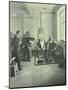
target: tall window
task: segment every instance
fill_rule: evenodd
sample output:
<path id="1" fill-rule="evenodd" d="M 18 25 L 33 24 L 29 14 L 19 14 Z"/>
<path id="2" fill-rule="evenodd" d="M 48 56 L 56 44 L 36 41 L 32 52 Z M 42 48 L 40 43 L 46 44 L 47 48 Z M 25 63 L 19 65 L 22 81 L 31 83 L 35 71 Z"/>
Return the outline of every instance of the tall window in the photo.
<path id="1" fill-rule="evenodd" d="M 63 6 L 58 10 L 57 15 L 57 40 L 64 40 L 65 42 L 65 6 Z"/>

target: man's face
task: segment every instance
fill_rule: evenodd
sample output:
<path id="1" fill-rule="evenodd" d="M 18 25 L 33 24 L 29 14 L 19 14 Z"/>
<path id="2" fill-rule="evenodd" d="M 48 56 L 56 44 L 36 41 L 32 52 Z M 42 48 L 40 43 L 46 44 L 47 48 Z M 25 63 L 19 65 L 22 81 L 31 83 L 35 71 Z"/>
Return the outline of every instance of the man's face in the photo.
<path id="1" fill-rule="evenodd" d="M 20 32 L 19 31 L 18 36 L 20 36 Z"/>

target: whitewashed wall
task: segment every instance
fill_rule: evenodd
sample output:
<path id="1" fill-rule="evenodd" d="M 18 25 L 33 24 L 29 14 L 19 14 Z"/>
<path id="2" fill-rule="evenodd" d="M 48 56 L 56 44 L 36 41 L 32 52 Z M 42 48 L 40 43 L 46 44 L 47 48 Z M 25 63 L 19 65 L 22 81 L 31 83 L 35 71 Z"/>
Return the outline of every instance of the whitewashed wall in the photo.
<path id="1" fill-rule="evenodd" d="M 21 10 L 20 14 L 18 14 L 16 13 L 20 11 L 16 11 L 16 12 L 15 16 L 11 14 L 12 15 L 10 19 L 10 31 L 14 33 L 18 30 L 22 31 L 20 32 L 23 33 L 21 32 L 26 33 L 24 32 L 29 31 L 31 35 L 32 36 L 36 39 L 37 39 L 38 33 L 38 31 L 40 27 L 40 11 L 41 10 L 32 8 L 31 15 L 32 16 L 30 16 L 23 11 L 23 14 Z M 47 41 L 49 38 L 50 36 L 53 40 L 54 36 L 53 34 L 54 34 L 53 30 L 54 32 L 54 13 L 53 15 L 51 11 L 51 13 L 45 12 L 47 13 L 43 13 L 41 16 L 41 26 L 43 29 L 43 38 Z"/>
<path id="2" fill-rule="evenodd" d="M 45 38 L 46 42 L 49 38 L 50 36 L 53 40 L 53 13 L 51 13 L 45 12 L 47 13 L 42 13 L 42 20 L 41 21 L 42 25 L 41 25 L 43 29 L 44 40 Z"/>

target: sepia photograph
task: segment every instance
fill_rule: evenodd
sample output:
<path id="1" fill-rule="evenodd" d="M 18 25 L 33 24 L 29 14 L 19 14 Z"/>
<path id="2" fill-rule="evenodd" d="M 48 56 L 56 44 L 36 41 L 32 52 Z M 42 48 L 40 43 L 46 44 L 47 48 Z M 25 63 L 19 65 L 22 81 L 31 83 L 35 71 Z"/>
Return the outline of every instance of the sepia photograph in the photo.
<path id="1" fill-rule="evenodd" d="M 66 4 L 49 3 L 31 2 L 12 1 L 9 1 L 9 88 L 17 88 L 36 87 L 40 87 L 57 86 L 66 85 Z"/>

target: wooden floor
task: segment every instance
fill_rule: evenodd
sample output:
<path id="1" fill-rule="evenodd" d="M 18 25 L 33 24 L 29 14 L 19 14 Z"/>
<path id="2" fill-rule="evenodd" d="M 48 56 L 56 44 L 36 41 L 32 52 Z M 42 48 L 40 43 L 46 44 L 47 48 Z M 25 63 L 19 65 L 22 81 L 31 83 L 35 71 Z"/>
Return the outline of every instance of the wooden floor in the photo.
<path id="1" fill-rule="evenodd" d="M 10 88 L 20 87 L 24 87 L 39 86 L 43 86 L 46 85 L 44 86 L 50 85 L 54 85 L 65 84 L 65 69 L 64 68 L 60 68 L 59 69 L 58 64 L 54 64 L 44 65 L 34 66 L 34 59 L 32 56 L 31 62 L 23 62 L 23 64 L 22 71 L 18 71 L 16 74 L 16 77 L 14 77 L 10 78 Z"/>

